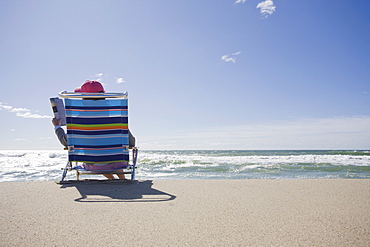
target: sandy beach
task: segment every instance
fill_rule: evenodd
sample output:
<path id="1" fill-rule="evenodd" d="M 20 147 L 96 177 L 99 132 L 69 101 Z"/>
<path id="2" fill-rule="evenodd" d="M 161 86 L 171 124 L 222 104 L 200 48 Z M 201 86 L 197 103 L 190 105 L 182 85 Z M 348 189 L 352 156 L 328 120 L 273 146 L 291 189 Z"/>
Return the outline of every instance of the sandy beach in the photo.
<path id="1" fill-rule="evenodd" d="M 370 246 L 370 180 L 362 179 L 272 180 L 169 180 L 126 182 L 98 182 L 90 181 L 60 184 L 51 181 L 45 182 L 0 182 L 1 208 L 0 246 L 229 246 Z"/>

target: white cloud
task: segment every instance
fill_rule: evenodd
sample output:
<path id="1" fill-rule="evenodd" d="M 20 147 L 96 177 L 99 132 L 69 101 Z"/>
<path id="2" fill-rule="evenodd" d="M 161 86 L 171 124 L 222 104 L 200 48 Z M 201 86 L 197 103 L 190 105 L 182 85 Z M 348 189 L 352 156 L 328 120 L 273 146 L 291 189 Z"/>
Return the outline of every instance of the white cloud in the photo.
<path id="1" fill-rule="evenodd" d="M 89 77 L 92 78 L 88 80 L 93 80 L 98 81 L 102 83 L 103 78 L 105 78 L 108 76 L 102 73 L 96 73 L 92 76 Z"/>
<path id="2" fill-rule="evenodd" d="M 4 103 L 0 102 L 0 110 L 5 110 L 14 113 L 16 113 L 16 116 L 26 118 L 52 118 L 52 116 L 46 115 L 42 115 L 30 112 L 32 111 L 26 108 L 15 108 Z"/>
<path id="3" fill-rule="evenodd" d="M 260 9 L 260 13 L 266 18 L 270 15 L 274 13 L 276 9 L 276 6 L 274 4 L 272 0 L 265 0 L 265 1 L 258 3 L 257 7 L 255 8 Z"/>
<path id="4" fill-rule="evenodd" d="M 353 117 L 346 117 L 315 119 L 301 119 L 293 121 L 285 121 L 268 123 L 218 127 L 175 133 L 162 133 L 158 136 L 146 136 L 141 138 L 142 149 L 245 149 L 243 150 L 277 149 L 283 150 L 296 149 L 369 149 L 370 129 L 370 116 L 355 116 Z M 156 145 L 152 144 L 157 141 Z"/>
<path id="5" fill-rule="evenodd" d="M 98 79 L 95 80 L 101 80 L 103 76 L 103 73 L 96 73 L 94 77 Z"/>
<path id="6" fill-rule="evenodd" d="M 275 6 L 273 1 L 271 0 L 263 0 L 263 1 L 257 4 L 256 8 L 261 10 L 260 11 L 260 12 L 264 18 L 266 18 L 270 15 L 274 13 L 276 9 L 276 6 Z M 243 4 L 248 0 L 237 0 L 233 3 L 236 4 Z"/>
<path id="7" fill-rule="evenodd" d="M 119 83 L 123 83 L 126 81 L 122 78 L 117 78 L 116 81 L 116 83 L 121 84 Z"/>
<path id="8" fill-rule="evenodd" d="M 49 140 L 53 138 L 49 137 L 40 137 L 37 139 L 42 140 Z"/>
<path id="9" fill-rule="evenodd" d="M 2 101 L 1 103 L 0 101 L 0 111 L 1 109 L 8 110 L 10 111 L 12 108 L 12 107 L 7 105 L 3 105 Z"/>
<path id="10" fill-rule="evenodd" d="M 26 113 L 17 113 L 16 116 L 26 118 L 52 118 L 51 116 L 45 115 L 35 114 L 28 112 L 24 112 Z"/>
<path id="11" fill-rule="evenodd" d="M 25 141 L 27 139 L 21 138 L 16 138 L 13 140 L 18 141 Z"/>
<path id="12" fill-rule="evenodd" d="M 224 55 L 221 57 L 221 61 L 222 60 L 226 62 L 229 62 L 236 63 L 236 56 L 242 53 L 240 52 L 242 51 L 240 51 L 233 53 Z"/>
<path id="13" fill-rule="evenodd" d="M 232 58 L 228 56 L 230 55 L 225 55 L 221 57 L 222 60 L 226 62 L 230 62 L 235 63 L 235 58 Z"/>
<path id="14" fill-rule="evenodd" d="M 29 112 L 30 110 L 26 108 L 13 108 L 9 111 L 12 112 Z"/>

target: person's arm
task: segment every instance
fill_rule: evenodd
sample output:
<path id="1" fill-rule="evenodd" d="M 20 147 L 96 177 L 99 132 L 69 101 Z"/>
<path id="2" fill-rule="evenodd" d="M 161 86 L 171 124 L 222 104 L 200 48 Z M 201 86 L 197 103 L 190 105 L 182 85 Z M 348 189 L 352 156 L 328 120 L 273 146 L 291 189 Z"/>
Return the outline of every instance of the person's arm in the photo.
<path id="1" fill-rule="evenodd" d="M 53 118 L 52 121 L 53 124 L 55 128 L 55 132 L 61 144 L 67 148 L 68 146 L 67 136 L 66 135 L 63 128 L 60 125 L 62 120 L 60 119 Z"/>
<path id="2" fill-rule="evenodd" d="M 136 141 L 135 137 L 134 137 L 130 131 L 129 129 L 129 147 L 135 147 Z"/>

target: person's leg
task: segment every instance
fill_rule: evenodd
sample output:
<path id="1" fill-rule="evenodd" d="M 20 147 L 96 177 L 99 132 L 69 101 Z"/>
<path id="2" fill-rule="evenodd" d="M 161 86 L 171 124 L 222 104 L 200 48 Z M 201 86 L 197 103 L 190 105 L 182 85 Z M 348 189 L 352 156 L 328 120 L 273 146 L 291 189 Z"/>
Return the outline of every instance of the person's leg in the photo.
<path id="1" fill-rule="evenodd" d="M 111 180 L 111 179 L 115 179 L 113 175 L 114 174 L 103 174 L 103 176 Z"/>
<path id="2" fill-rule="evenodd" d="M 115 174 L 117 175 L 119 179 L 126 179 L 124 174 Z M 118 172 L 123 172 L 123 169 L 119 170 L 116 171 Z"/>

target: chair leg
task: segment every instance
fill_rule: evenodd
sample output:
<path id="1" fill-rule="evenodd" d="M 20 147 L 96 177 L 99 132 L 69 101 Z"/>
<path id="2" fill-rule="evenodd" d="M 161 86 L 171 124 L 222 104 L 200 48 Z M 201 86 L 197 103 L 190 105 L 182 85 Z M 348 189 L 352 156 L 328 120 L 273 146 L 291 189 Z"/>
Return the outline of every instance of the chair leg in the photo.
<path id="1" fill-rule="evenodd" d="M 61 182 L 64 181 L 65 178 L 68 170 L 68 167 L 71 167 L 71 165 L 69 161 L 68 161 L 65 168 L 64 169 L 62 177 Z"/>
<path id="2" fill-rule="evenodd" d="M 133 162 L 133 169 L 131 175 L 131 180 L 134 181 L 135 179 L 136 161 L 137 163 L 137 153 L 138 151 L 135 147 L 133 150 L 132 148 Z"/>

